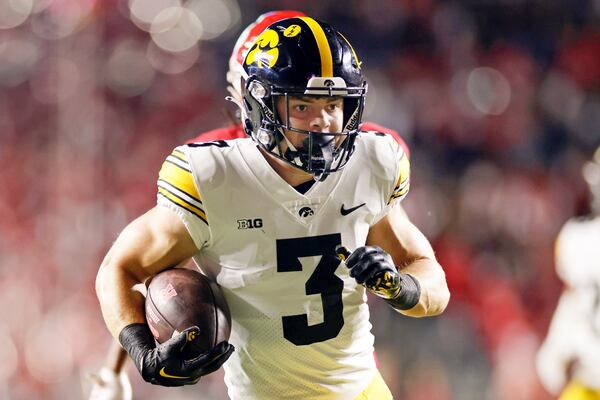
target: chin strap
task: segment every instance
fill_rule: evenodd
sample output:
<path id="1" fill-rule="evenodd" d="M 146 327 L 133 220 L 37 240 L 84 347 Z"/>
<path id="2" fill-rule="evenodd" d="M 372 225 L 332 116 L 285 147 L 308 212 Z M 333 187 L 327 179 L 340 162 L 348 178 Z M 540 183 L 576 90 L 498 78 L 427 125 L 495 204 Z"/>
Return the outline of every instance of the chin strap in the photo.
<path id="1" fill-rule="evenodd" d="M 316 181 L 324 181 L 329 173 L 325 172 L 330 170 L 334 159 L 335 143 L 334 137 L 329 135 L 312 135 L 304 140 L 304 148 L 310 148 L 311 138 L 312 136 L 312 149 L 310 149 L 310 154 L 322 158 L 322 166 L 318 165 L 318 172 L 315 172 L 314 176 Z"/>
<path id="2" fill-rule="evenodd" d="M 312 172 L 316 181 L 324 181 L 328 175 L 332 165 L 335 155 L 335 140 L 333 136 L 324 134 L 311 134 L 311 136 L 304 139 L 302 148 L 297 149 L 286 139 L 288 146 L 284 156 L 288 160 L 294 160 L 304 167 Z"/>

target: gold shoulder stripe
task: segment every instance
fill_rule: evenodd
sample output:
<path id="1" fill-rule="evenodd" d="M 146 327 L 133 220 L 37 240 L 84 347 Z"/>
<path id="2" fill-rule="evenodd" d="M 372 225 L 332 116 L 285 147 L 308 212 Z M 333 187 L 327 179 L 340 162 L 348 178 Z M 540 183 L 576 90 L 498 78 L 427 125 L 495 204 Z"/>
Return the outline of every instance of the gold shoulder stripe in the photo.
<path id="1" fill-rule="evenodd" d="M 408 158 L 405 153 L 403 153 L 399 161 L 398 172 L 398 179 L 397 179 L 395 187 L 399 188 L 402 183 L 403 182 L 407 179 L 409 178 L 410 172 L 410 164 Z"/>
<path id="2" fill-rule="evenodd" d="M 398 186 L 396 186 L 393 192 L 393 194 L 394 194 L 405 191 L 407 186 L 409 186 L 410 182 L 410 180 L 411 179 L 407 178 Z"/>
<path id="3" fill-rule="evenodd" d="M 406 155 L 403 151 L 398 162 L 398 175 L 394 189 L 388 203 L 389 204 L 396 199 L 400 199 L 404 198 L 407 194 L 410 188 L 410 163 Z"/>
<path id="4" fill-rule="evenodd" d="M 167 159 L 163 164 L 159 173 L 159 179 L 173 186 L 199 202 L 202 202 L 200 197 L 193 179 L 192 173 L 179 165 L 174 163 Z"/>
<path id="5" fill-rule="evenodd" d="M 321 63 L 321 77 L 333 77 L 333 63 L 331 51 L 329 44 L 326 37 L 325 33 L 319 23 L 318 23 L 313 19 L 309 17 L 300 17 L 308 26 L 312 32 L 317 44 L 319 50 Z"/>
<path id="6" fill-rule="evenodd" d="M 189 173 L 191 173 L 191 171 L 188 164 L 187 163 L 182 161 L 176 157 L 175 157 L 171 155 L 169 156 L 168 156 L 165 162 L 167 162 Z"/>
<path id="7" fill-rule="evenodd" d="M 389 204 L 393 201 L 397 199 L 403 200 L 402 199 L 408 194 L 410 187 L 410 185 L 407 180 L 407 184 L 400 190 L 394 192 L 390 198 L 387 204 Z"/>
<path id="8" fill-rule="evenodd" d="M 177 149 L 176 149 L 170 154 L 173 156 L 186 163 L 187 165 L 187 162 L 185 154 L 181 151 Z"/>
<path id="9" fill-rule="evenodd" d="M 161 187 L 158 187 L 158 194 L 162 196 L 173 203 L 185 209 L 191 213 L 195 215 L 208 225 L 208 223 L 206 215 L 202 209 L 195 206 L 191 204 L 182 198 L 181 198 Z"/>
<path id="10" fill-rule="evenodd" d="M 396 196 L 395 194 L 395 198 L 400 197 L 404 197 L 408 194 L 410 187 L 411 186 L 407 186 L 406 189 L 401 192 L 399 192 Z"/>
<path id="11" fill-rule="evenodd" d="M 157 185 L 163 188 L 177 196 L 183 198 L 191 204 L 197 207 L 202 208 L 203 204 L 199 199 L 194 197 L 172 185 L 168 182 L 158 178 Z"/>
<path id="12" fill-rule="evenodd" d="M 391 202 L 397 199 L 400 199 L 400 202 L 408 193 L 408 188 L 407 186 L 407 190 L 402 193 L 395 194 L 391 196 L 387 204 L 389 205 Z"/>
<path id="13" fill-rule="evenodd" d="M 393 196 L 400 196 L 405 194 L 409 191 L 410 185 L 410 183 L 408 179 L 402 183 L 398 190 L 394 191 Z"/>

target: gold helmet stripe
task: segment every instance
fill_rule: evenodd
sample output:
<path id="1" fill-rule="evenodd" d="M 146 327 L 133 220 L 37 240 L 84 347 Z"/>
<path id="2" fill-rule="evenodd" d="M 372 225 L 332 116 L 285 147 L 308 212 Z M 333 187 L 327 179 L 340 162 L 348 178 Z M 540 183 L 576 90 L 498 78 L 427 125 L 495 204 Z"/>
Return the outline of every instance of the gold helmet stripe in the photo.
<path id="1" fill-rule="evenodd" d="M 321 77 L 333 77 L 333 63 L 331 51 L 328 41 L 326 37 L 325 33 L 319 23 L 313 19 L 309 17 L 300 17 L 308 26 L 312 32 L 314 36 L 319 50 L 321 62 Z"/>

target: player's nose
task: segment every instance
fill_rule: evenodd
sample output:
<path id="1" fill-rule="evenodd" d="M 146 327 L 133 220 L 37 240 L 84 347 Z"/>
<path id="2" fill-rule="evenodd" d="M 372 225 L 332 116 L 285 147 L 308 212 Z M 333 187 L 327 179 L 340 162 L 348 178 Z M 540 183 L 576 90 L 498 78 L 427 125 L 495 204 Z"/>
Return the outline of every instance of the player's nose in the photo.
<path id="1" fill-rule="evenodd" d="M 330 118 L 328 114 L 324 108 L 319 110 L 312 116 L 310 124 L 310 130 L 317 132 L 329 132 L 329 128 L 331 124 Z"/>

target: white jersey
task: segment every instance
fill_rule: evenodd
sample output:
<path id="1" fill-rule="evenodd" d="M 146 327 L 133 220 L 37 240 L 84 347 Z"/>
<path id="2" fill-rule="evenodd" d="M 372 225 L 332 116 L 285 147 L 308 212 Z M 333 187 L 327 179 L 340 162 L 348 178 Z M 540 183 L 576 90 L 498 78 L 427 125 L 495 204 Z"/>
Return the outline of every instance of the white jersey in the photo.
<path id="1" fill-rule="evenodd" d="M 563 227 L 557 238 L 555 248 L 556 268 L 559 276 L 563 282 L 572 287 L 580 287 L 592 285 L 600 285 L 600 216 L 593 219 L 577 218 L 569 220 Z"/>
<path id="2" fill-rule="evenodd" d="M 391 137 L 364 132 L 357 138 L 355 152 L 344 169 L 313 185 L 305 194 L 301 194 L 285 182 L 269 165 L 251 139 L 192 144 L 179 147 L 167 158 L 159 175 L 158 203 L 171 208 L 179 214 L 199 249 L 194 259 L 204 274 L 220 283 L 231 311 L 232 329 L 230 341 L 237 349 L 225 364 L 225 380 L 231 399 L 353 399 L 366 387 L 374 376 L 373 339 L 364 286 L 357 284 L 335 257 L 335 247 L 341 244 L 351 249 L 364 245 L 370 228 L 407 194 L 409 185 L 409 166 L 407 158 Z"/>
<path id="3" fill-rule="evenodd" d="M 565 224 L 556 240 L 556 266 L 558 275 L 567 286 L 560 299 L 552 320 L 548 334 L 538 354 L 537 364 L 538 372 L 545 387 L 557 395 L 567 382 L 567 370 L 573 362 L 573 377 L 587 387 L 600 390 L 600 218 L 595 219 L 573 219 Z"/>

